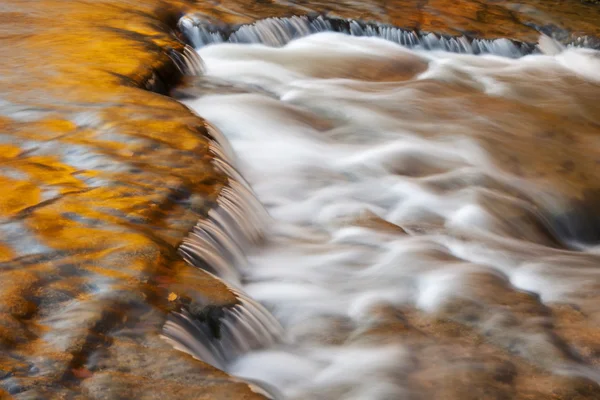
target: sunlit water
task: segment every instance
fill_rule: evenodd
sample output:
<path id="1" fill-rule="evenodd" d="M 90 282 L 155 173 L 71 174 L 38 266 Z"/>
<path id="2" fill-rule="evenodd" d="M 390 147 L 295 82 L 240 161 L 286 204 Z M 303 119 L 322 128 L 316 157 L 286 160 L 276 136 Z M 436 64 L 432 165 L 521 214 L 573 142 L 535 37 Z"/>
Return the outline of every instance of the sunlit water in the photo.
<path id="1" fill-rule="evenodd" d="M 587 223 L 568 217 L 569 197 L 576 189 L 557 173 L 537 174 L 549 165 L 579 162 L 566 141 L 542 135 L 565 121 L 584 138 L 599 131 L 600 114 L 592 98 L 600 99 L 600 58 L 590 50 L 574 49 L 563 51 L 546 42 L 550 55 L 532 55 L 517 59 L 409 49 L 382 39 L 353 37 L 335 33 L 318 33 L 274 49 L 260 44 L 216 44 L 198 49 L 206 70 L 199 84 L 201 96 L 184 102 L 225 135 L 234 151 L 228 154 L 269 214 L 264 243 L 235 258 L 235 272 L 213 267 L 224 279 L 267 307 L 283 326 L 286 339 L 259 351 L 250 351 L 224 366 L 233 375 L 265 382 L 288 399 L 433 399 L 442 374 L 456 371 L 487 371 L 490 356 L 478 353 L 475 336 L 448 335 L 417 321 L 440 318 L 453 321 L 502 351 L 544 373 L 581 376 L 597 382 L 600 377 L 592 356 L 581 353 L 553 330 L 550 305 L 563 302 L 575 305 L 594 327 L 600 325 L 600 306 L 594 293 L 600 288 L 599 256 L 579 225 Z M 488 399 L 505 389 L 490 383 Z"/>

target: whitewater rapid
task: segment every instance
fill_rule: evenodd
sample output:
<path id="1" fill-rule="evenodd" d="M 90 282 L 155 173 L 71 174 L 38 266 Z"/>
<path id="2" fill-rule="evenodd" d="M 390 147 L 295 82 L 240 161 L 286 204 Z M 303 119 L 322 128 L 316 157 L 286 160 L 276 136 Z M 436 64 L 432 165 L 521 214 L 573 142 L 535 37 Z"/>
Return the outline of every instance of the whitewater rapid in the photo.
<path id="1" fill-rule="evenodd" d="M 237 258 L 232 284 L 269 309 L 285 330 L 283 342 L 238 357 L 224 368 L 234 375 L 267 383 L 288 399 L 344 399 L 367 400 L 441 398 L 443 378 L 460 372 L 472 375 L 453 378 L 453 385 L 490 386 L 488 399 L 518 398 L 489 364 L 512 368 L 526 376 L 578 376 L 591 382 L 599 382 L 598 355 L 586 354 L 581 345 L 555 326 L 554 304 L 571 304 L 587 316 L 585 328 L 593 332 L 600 324 L 600 305 L 595 294 L 600 286 L 599 252 L 586 232 L 598 230 L 591 219 L 571 217 L 572 200 L 590 182 L 579 183 L 553 166 L 565 166 L 575 171 L 588 160 L 577 152 L 588 147 L 590 158 L 597 153 L 595 136 L 599 131 L 600 59 L 593 50 L 553 48 L 547 43 L 548 53 L 513 59 L 492 55 L 473 55 L 409 49 L 379 38 L 320 33 L 294 40 L 277 49 L 260 44 L 215 44 L 197 49 L 204 64 L 204 76 L 198 79 L 192 92 L 200 95 L 183 102 L 225 135 L 231 146 L 228 156 L 268 213 L 263 243 Z M 454 334 L 439 325 L 441 320 L 453 322 Z M 560 136 L 568 130 L 576 139 Z"/>

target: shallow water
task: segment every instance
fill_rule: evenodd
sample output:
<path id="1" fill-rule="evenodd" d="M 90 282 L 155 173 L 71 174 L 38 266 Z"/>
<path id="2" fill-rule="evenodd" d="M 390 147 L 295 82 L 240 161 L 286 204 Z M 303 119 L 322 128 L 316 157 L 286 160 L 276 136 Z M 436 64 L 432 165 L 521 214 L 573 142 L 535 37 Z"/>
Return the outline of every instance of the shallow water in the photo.
<path id="1" fill-rule="evenodd" d="M 600 305 L 598 297 L 600 274 L 594 206 L 585 195 L 595 188 L 597 134 L 600 128 L 600 55 L 588 49 L 561 49 L 545 38 L 539 46 L 544 53 L 513 59 L 492 55 L 475 55 L 411 49 L 377 38 L 319 32 L 276 49 L 259 44 L 215 44 L 198 49 L 206 70 L 191 92 L 204 94 L 184 102 L 226 136 L 229 145 L 221 138 L 221 156 L 235 166 L 270 216 L 266 218 L 248 214 L 239 217 L 251 225 L 259 218 L 265 225 L 263 243 L 239 245 L 240 240 L 215 239 L 235 257 L 210 269 L 269 309 L 281 324 L 286 335 L 281 342 L 234 357 L 224 368 L 236 376 L 264 382 L 285 399 L 315 399 L 548 398 L 551 392 L 567 398 L 598 398 L 600 377 Z"/>

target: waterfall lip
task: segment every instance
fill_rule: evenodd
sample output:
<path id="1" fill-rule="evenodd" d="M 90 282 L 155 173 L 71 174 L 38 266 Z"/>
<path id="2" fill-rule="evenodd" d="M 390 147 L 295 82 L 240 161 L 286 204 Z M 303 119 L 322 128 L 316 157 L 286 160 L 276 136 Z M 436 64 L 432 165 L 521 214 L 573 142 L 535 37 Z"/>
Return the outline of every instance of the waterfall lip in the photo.
<path id="1" fill-rule="evenodd" d="M 286 17 L 271 17 L 257 20 L 248 24 L 217 24 L 192 14 L 184 15 L 178 23 L 178 28 L 187 42 L 197 49 L 206 45 L 221 43 L 259 43 L 277 47 L 285 45 L 291 41 L 311 34 L 328 31 L 358 36 L 377 37 L 397 43 L 409 48 L 428 50 L 439 50 L 465 54 L 490 54 L 513 58 L 517 58 L 531 54 L 544 53 L 553 46 L 557 48 L 566 48 L 570 47 L 600 49 L 600 39 L 587 36 L 566 37 L 565 32 L 552 30 L 542 27 L 531 25 L 541 36 L 550 39 L 538 44 L 505 37 L 493 39 L 482 39 L 467 33 L 460 35 L 440 34 L 433 32 L 414 30 L 378 22 L 332 17 L 319 13 Z M 562 44 L 554 35 L 561 38 Z M 550 46 L 548 42 L 555 42 Z"/>
<path id="2" fill-rule="evenodd" d="M 201 76 L 205 69 L 204 63 L 196 51 L 190 45 L 186 44 L 181 52 L 171 49 L 168 52 L 175 65 L 181 74 L 185 76 Z"/>
<path id="3" fill-rule="evenodd" d="M 211 138 L 209 145 L 213 166 L 228 176 L 228 184 L 222 188 L 214 207 L 198 223 L 179 247 L 179 252 L 184 260 L 193 267 L 199 268 L 215 279 L 221 281 L 236 298 L 237 303 L 220 306 L 199 304 L 193 313 L 189 305 L 183 304 L 169 314 L 163 326 L 161 337 L 175 348 L 226 372 L 234 360 L 248 352 L 273 346 L 284 341 L 284 329 L 267 309 L 242 291 L 243 272 L 240 268 L 246 263 L 245 253 L 260 242 L 269 217 L 249 185 L 235 167 L 234 154 L 226 137 L 214 126 L 207 124 L 207 130 Z M 258 380 L 235 378 L 249 386 L 251 390 L 273 400 L 283 399 L 283 395 L 275 387 Z M 191 56 L 188 64 L 194 64 Z"/>
<path id="4" fill-rule="evenodd" d="M 212 278 L 222 281 L 237 298 L 237 303 L 223 306 L 215 306 L 208 304 L 200 307 L 200 311 L 209 313 L 213 316 L 194 315 L 189 306 L 181 305 L 174 311 L 170 313 L 163 327 L 161 337 L 175 348 L 215 367 L 225 371 L 231 362 L 247 352 L 271 346 L 283 341 L 283 328 L 275 318 L 259 303 L 252 299 L 239 289 L 235 289 L 226 281 L 209 271 L 205 270 Z M 242 331 L 251 336 L 243 336 Z M 197 263 L 191 265 L 198 267 Z"/>
<path id="5" fill-rule="evenodd" d="M 349 34 L 353 36 L 364 36 L 377 37 L 392 41 L 410 48 L 421 48 L 427 50 L 441 50 L 469 54 L 497 54 L 515 58 L 540 52 L 535 43 L 530 43 L 504 38 L 499 38 L 494 40 L 480 39 L 469 35 L 455 36 L 424 31 L 419 31 L 376 22 L 369 22 L 333 17 L 318 14 L 311 16 L 295 16 L 287 18 L 267 18 L 256 21 L 250 24 L 220 26 L 189 14 L 181 18 L 178 26 L 188 42 L 196 48 L 213 43 L 260 43 L 275 46 L 282 46 L 295 39 L 315 33 L 327 31 Z"/>

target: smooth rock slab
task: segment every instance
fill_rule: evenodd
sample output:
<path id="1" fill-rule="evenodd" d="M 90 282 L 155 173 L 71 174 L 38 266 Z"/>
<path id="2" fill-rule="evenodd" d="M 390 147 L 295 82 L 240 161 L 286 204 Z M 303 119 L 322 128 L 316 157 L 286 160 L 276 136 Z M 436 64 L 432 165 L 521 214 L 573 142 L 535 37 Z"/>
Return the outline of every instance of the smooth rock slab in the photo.
<path id="1" fill-rule="evenodd" d="M 0 388 L 16 398 L 150 398 L 245 399 L 260 398 L 243 383 L 236 382 L 223 373 L 176 350 L 159 338 L 167 314 L 183 305 L 177 299 L 186 299 L 193 304 L 232 305 L 238 301 L 220 281 L 183 262 L 175 249 L 211 205 L 228 178 L 212 168 L 203 121 L 174 100 L 151 91 L 163 91 L 180 76 L 168 52 L 183 50 L 172 29 L 186 3 L 157 1 L 12 1 L 2 3 L 0 43 L 2 47 L 0 109 L 0 299 Z"/>

